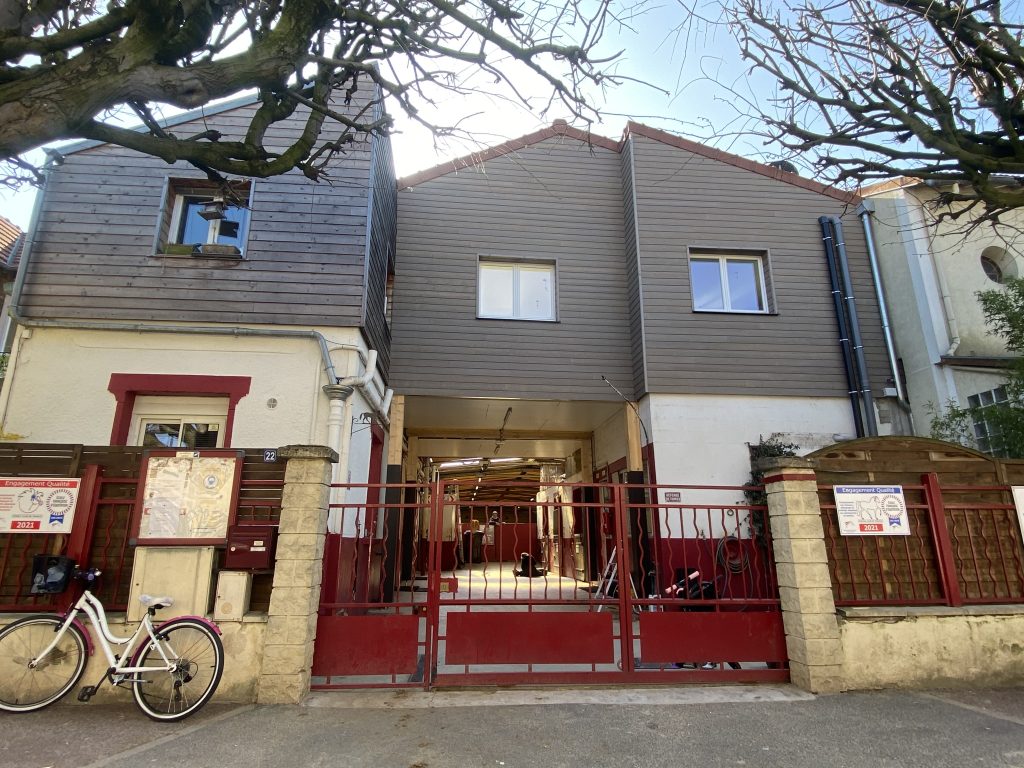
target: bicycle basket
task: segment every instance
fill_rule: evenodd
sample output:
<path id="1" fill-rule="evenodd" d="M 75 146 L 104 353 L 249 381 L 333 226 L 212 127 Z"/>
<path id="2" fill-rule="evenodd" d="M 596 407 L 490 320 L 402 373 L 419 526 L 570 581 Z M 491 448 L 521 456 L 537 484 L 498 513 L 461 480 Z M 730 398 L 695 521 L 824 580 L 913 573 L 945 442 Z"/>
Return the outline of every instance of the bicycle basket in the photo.
<path id="1" fill-rule="evenodd" d="M 54 594 L 63 593 L 68 587 L 75 569 L 75 561 L 71 558 L 64 556 L 39 554 L 33 557 L 31 594 Z"/>

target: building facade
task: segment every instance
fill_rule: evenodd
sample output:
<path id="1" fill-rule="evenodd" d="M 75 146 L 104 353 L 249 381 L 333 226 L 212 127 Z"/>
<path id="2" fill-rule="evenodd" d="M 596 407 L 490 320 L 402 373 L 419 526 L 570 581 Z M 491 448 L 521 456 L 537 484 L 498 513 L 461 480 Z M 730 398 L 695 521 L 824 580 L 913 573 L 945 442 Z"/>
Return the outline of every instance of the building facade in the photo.
<path id="1" fill-rule="evenodd" d="M 51 166 L 24 245 L 11 313 L 18 325 L 0 401 L 0 425 L 10 440 L 201 448 L 327 444 L 342 454 L 338 478 L 366 482 L 373 464 L 379 474 L 387 433 L 390 331 L 385 313 L 387 285 L 394 266 L 395 184 L 388 138 L 374 137 L 353 142 L 329 170 L 331 183 L 315 183 L 298 172 L 217 186 L 189 164 L 173 164 L 119 147 L 86 142 L 63 149 L 62 163 Z M 184 135 L 215 127 L 227 140 L 242 138 L 256 105 L 250 98 L 175 118 L 167 128 Z M 289 147 L 303 127 L 301 114 L 268 130 L 270 146 Z M 376 96 L 358 98 L 350 109 L 361 109 Z"/>
<path id="2" fill-rule="evenodd" d="M 901 370 L 901 376 L 916 435 L 930 436 L 932 420 L 951 403 L 963 408 L 982 407 L 1007 400 L 1002 384 L 1012 359 L 1003 341 L 986 323 L 977 293 L 997 288 L 1006 279 L 1024 275 L 1018 216 L 1012 214 L 997 225 L 973 226 L 970 215 L 953 219 L 940 214 L 954 212 L 946 206 L 937 204 L 941 190 L 914 180 L 898 179 L 863 190 L 873 212 L 875 241 Z M 1001 456 L 1001 443 L 983 418 L 975 418 L 968 441 L 981 451 Z"/>

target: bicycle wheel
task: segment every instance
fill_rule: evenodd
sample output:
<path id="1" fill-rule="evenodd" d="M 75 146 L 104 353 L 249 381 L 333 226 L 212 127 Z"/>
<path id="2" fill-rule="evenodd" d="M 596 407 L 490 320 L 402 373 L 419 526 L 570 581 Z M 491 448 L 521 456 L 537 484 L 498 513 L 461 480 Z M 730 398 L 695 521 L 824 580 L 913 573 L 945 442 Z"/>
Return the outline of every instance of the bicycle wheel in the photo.
<path id="1" fill-rule="evenodd" d="M 170 621 L 159 628 L 158 637 L 163 656 L 153 640 L 143 644 L 136 653 L 133 662 L 133 667 L 153 667 L 152 671 L 135 673 L 132 687 L 133 695 L 138 706 L 150 718 L 166 722 L 181 720 L 197 711 L 212 697 L 219 683 L 223 670 L 224 651 L 219 636 L 209 625 L 193 619 L 184 618 Z M 174 667 L 169 671 L 163 655 Z"/>
<path id="2" fill-rule="evenodd" d="M 86 640 L 81 630 L 75 625 L 69 625 L 51 652 L 44 658 L 38 657 L 54 639 L 56 633 L 63 623 L 63 619 L 53 615 L 23 617 L 0 630 L 0 709 L 15 712 L 27 712 L 41 709 L 59 700 L 76 685 L 84 673 L 88 657 Z M 28 665 L 34 658 L 37 662 L 33 668 Z"/>

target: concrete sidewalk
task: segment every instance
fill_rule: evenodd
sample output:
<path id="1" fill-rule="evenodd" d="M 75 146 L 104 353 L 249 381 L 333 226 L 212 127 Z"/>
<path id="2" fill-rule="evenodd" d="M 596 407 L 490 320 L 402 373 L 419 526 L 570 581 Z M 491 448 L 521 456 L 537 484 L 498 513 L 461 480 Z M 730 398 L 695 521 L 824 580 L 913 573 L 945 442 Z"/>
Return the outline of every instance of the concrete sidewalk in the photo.
<path id="1" fill-rule="evenodd" d="M 820 768 L 824 766 L 899 766 L 927 768 L 981 766 L 1024 768 L 1024 689 L 963 691 L 857 693 L 814 697 L 788 686 L 707 686 L 682 688 L 490 690 L 428 693 L 362 691 L 313 694 L 304 705 L 269 707 L 212 705 L 180 725 L 150 722 L 131 705 L 60 705 L 27 716 L 0 713 L 0 764 L 8 768 L 134 768 L 138 766 L 195 766 L 199 768 L 274 768 L 328 766 L 391 768 L 595 768 L 713 766 Z"/>

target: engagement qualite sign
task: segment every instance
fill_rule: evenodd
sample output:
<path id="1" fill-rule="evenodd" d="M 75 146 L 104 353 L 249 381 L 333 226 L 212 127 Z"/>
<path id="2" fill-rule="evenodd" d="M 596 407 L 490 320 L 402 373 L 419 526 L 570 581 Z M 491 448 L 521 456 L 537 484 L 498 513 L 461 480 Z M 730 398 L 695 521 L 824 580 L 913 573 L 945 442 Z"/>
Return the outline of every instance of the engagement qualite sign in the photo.
<path id="1" fill-rule="evenodd" d="M 71 532 L 81 480 L 77 478 L 0 478 L 0 533 L 33 533 L 66 534 Z"/>
<path id="2" fill-rule="evenodd" d="M 857 485 L 855 486 L 833 486 L 840 534 L 845 535 L 910 535 L 909 521 L 902 486 L 879 486 Z"/>

